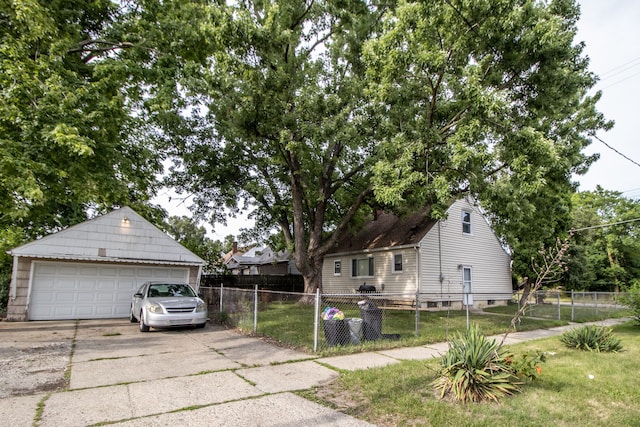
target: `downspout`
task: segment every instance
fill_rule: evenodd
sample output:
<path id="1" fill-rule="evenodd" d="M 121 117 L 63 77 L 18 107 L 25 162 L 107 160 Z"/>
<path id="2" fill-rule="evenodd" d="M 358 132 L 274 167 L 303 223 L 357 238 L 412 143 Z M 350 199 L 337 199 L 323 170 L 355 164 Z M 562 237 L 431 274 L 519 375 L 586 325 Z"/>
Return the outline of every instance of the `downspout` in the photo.
<path id="1" fill-rule="evenodd" d="M 443 287 L 444 277 L 442 263 L 442 253 L 441 230 L 441 220 L 438 220 L 438 246 L 439 266 L 439 270 L 440 292 L 440 297 L 442 301 L 443 291 Z"/>
<path id="2" fill-rule="evenodd" d="M 14 256 L 13 259 L 12 271 L 11 284 L 11 300 L 14 301 L 17 297 L 17 278 L 18 270 L 19 256 Z"/>
<path id="3" fill-rule="evenodd" d="M 416 256 L 415 280 L 416 282 L 416 302 L 415 325 L 415 337 L 419 336 L 420 309 L 420 301 L 421 279 L 421 248 L 420 243 L 414 247 Z"/>

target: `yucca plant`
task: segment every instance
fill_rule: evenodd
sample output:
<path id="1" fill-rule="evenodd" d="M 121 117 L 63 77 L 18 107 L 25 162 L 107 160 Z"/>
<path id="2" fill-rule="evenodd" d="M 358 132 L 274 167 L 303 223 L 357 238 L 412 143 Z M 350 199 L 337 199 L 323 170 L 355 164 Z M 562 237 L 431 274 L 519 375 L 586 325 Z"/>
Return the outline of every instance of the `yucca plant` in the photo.
<path id="1" fill-rule="evenodd" d="M 603 327 L 592 325 L 588 325 L 572 329 L 563 333 L 559 340 L 566 346 L 570 348 L 574 348 L 587 351 L 604 352 L 617 352 L 624 351 L 620 339 L 615 336 L 610 328 Z"/>
<path id="2" fill-rule="evenodd" d="M 501 349 L 495 341 L 486 339 L 479 331 L 477 326 L 473 326 L 463 334 L 459 334 L 451 341 L 449 350 L 441 359 L 441 370 L 439 376 L 431 383 L 440 393 L 441 398 L 449 397 L 458 402 L 479 402 L 489 400 L 498 401 L 501 397 L 519 392 L 518 386 L 521 382 L 514 373 L 511 363 L 513 355 Z"/>

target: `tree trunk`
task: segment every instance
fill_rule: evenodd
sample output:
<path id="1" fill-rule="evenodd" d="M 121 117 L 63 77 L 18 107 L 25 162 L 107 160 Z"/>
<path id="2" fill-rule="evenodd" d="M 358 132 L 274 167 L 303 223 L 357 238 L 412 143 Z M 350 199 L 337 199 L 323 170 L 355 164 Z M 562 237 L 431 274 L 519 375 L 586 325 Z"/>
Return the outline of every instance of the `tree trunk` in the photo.
<path id="1" fill-rule="evenodd" d="M 321 289 L 322 281 L 322 274 L 321 270 L 311 274 L 303 276 L 304 280 L 304 293 L 315 293 L 317 289 Z"/>
<path id="2" fill-rule="evenodd" d="M 322 289 L 322 260 L 316 261 L 311 258 L 306 258 L 307 262 L 305 265 L 298 265 L 298 268 L 303 275 L 304 283 L 304 293 L 307 294 L 300 299 L 300 303 L 310 304 L 314 302 L 315 298 L 309 294 L 315 294 L 318 289 Z"/>

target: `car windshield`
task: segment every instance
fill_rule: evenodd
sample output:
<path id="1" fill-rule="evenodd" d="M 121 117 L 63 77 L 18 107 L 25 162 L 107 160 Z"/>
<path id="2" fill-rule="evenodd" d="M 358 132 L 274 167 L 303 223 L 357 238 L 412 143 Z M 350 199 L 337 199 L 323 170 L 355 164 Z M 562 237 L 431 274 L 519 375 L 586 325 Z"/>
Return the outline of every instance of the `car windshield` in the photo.
<path id="1" fill-rule="evenodd" d="M 149 286 L 148 297 L 172 297 L 177 296 L 190 297 L 194 297 L 195 295 L 191 288 L 189 286 L 181 284 L 153 284 Z"/>

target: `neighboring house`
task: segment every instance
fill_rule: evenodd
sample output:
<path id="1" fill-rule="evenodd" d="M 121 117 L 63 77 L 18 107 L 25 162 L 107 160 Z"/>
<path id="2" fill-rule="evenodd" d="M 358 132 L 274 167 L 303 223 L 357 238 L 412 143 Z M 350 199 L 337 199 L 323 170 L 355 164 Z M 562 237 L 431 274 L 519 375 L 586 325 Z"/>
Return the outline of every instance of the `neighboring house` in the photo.
<path id="1" fill-rule="evenodd" d="M 361 285 L 375 286 L 377 292 L 388 294 L 404 294 L 406 299 L 417 291 L 421 293 L 421 305 L 432 308 L 468 305 L 480 306 L 506 303 L 512 296 L 511 263 L 509 256 L 478 207 L 465 198 L 454 202 L 448 210 L 446 219 L 438 221 L 429 218 L 427 209 L 401 219 L 389 213 L 379 213 L 374 220 L 368 223 L 356 235 L 347 235 L 324 257 L 322 286 L 324 293 L 357 292 Z"/>
<path id="2" fill-rule="evenodd" d="M 128 317 L 132 295 L 146 280 L 166 280 L 187 282 L 197 289 L 204 261 L 128 207 L 124 207 L 110 213 L 76 225 L 9 251 L 13 258 L 13 269 L 7 311 L 7 320 L 36 320 L 114 318 Z"/>
<path id="3" fill-rule="evenodd" d="M 237 252 L 230 254 L 226 261 L 226 267 L 235 275 L 299 275 L 300 273 L 296 267 L 292 256 L 287 250 L 276 252 L 266 246 L 264 247 L 255 247 L 244 253 Z"/>

